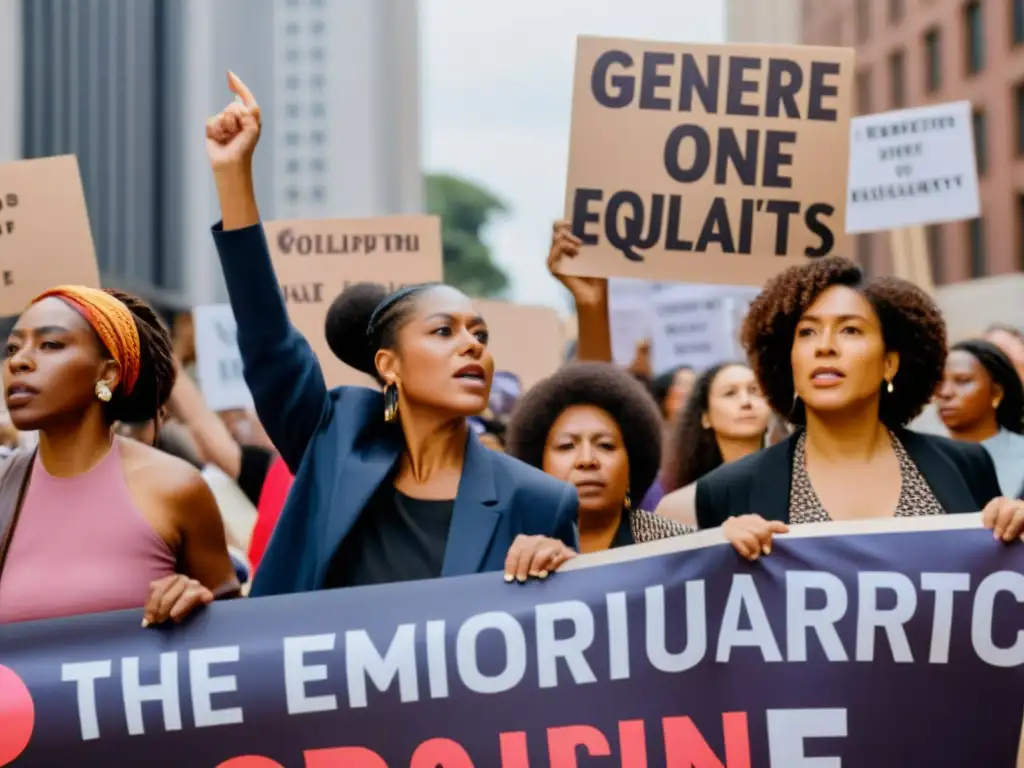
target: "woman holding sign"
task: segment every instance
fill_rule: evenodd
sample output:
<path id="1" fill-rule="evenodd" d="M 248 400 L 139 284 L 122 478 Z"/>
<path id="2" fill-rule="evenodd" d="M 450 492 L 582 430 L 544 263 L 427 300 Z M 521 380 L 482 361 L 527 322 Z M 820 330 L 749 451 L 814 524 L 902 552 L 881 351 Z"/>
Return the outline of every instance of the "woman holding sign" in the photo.
<path id="1" fill-rule="evenodd" d="M 1012 542 L 1024 528 L 1024 502 L 1001 498 L 993 462 L 983 447 L 905 430 L 905 425 L 921 411 L 942 379 L 946 354 L 945 323 L 931 298 L 910 283 L 892 278 L 867 279 L 858 266 L 842 258 L 828 258 L 788 269 L 770 282 L 750 307 L 741 338 L 770 405 L 800 427 L 790 438 L 768 449 L 722 467 L 697 482 L 696 515 L 701 528 L 719 526 L 741 554 L 752 559 L 770 551 L 772 534 L 786 532 L 788 524 L 870 519 L 984 511 L 983 520 L 999 539 Z"/>
<path id="2" fill-rule="evenodd" d="M 511 458 L 485 448 L 467 427 L 467 418 L 485 410 L 495 365 L 487 346 L 487 326 L 464 293 L 443 285 L 411 285 L 385 297 L 370 285 L 355 285 L 339 297 L 330 347 L 344 362 L 375 377 L 385 392 L 350 386 L 329 391 L 310 345 L 291 324 L 260 221 L 252 179 L 252 159 L 260 134 L 260 113 L 253 96 L 237 77 L 229 74 L 229 86 L 239 99 L 207 123 L 207 148 L 214 173 L 223 219 L 213 230 L 238 328 L 238 342 L 248 383 L 261 421 L 296 481 L 256 575 L 250 595 L 259 596 L 504 570 L 506 582 L 549 575 L 575 554 L 576 490 Z"/>

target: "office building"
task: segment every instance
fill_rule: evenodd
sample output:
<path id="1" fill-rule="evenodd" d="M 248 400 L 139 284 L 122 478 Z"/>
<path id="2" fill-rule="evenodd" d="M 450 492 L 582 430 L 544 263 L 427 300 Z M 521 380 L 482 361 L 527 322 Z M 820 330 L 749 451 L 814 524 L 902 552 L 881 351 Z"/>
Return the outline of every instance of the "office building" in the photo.
<path id="1" fill-rule="evenodd" d="M 265 127 L 255 167 L 263 218 L 350 216 L 418 212 L 422 205 L 419 147 L 418 25 L 415 0 L 70 0 L 0 0 L 0 98 L 15 108 L 0 116 L 0 160 L 73 153 L 78 156 L 104 283 L 130 289 L 169 309 L 224 300 L 223 284 L 209 232 L 217 207 L 204 147 L 203 127 L 207 118 L 230 101 L 224 73 L 231 68 L 248 83 L 260 101 Z"/>
<path id="2" fill-rule="evenodd" d="M 1024 0 L 930 0 L 804 0 L 802 18 L 804 42 L 856 48 L 855 109 L 860 114 L 967 99 L 972 102 L 982 215 L 980 219 L 928 227 L 927 238 L 934 280 L 938 286 L 983 277 L 1024 271 Z M 856 237 L 857 257 L 873 272 L 886 273 L 892 271 L 887 233 L 874 233 Z"/>
<path id="3" fill-rule="evenodd" d="M 726 41 L 737 43 L 756 43 L 795 44 L 800 42 L 801 36 L 802 4 L 800 0 L 725 0 L 726 28 Z"/>

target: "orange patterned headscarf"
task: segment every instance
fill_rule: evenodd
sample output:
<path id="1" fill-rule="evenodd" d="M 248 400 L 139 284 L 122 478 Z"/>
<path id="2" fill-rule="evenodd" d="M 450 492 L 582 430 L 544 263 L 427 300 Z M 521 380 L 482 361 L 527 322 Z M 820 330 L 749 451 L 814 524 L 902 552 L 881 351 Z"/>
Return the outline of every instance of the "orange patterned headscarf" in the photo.
<path id="1" fill-rule="evenodd" d="M 45 298 L 52 297 L 60 298 L 79 312 L 95 331 L 115 361 L 119 364 L 121 372 L 120 386 L 125 395 L 130 394 L 138 378 L 141 361 L 141 347 L 139 333 L 133 314 L 123 302 L 103 290 L 82 286 L 67 285 L 51 288 L 38 296 L 31 302 L 34 304 Z"/>

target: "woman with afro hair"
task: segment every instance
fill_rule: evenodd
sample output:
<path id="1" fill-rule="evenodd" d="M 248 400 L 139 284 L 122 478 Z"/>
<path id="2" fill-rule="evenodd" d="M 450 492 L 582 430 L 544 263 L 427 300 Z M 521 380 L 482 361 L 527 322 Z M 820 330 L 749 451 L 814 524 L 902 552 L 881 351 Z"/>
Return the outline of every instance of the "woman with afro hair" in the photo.
<path id="1" fill-rule="evenodd" d="M 928 403 L 942 379 L 946 354 L 946 328 L 938 308 L 926 294 L 907 281 L 890 278 L 868 279 L 855 263 L 833 256 L 788 269 L 770 281 L 751 305 L 740 336 L 770 406 L 800 427 L 783 443 L 721 467 L 696 482 L 696 517 L 700 528 L 719 526 L 740 554 L 752 560 L 770 551 L 773 533 L 785 533 L 791 524 L 983 511 L 984 524 L 1005 542 L 1018 538 L 1024 528 L 1024 502 L 1002 498 L 991 458 L 982 446 L 911 432 L 904 427 Z"/>
<path id="2" fill-rule="evenodd" d="M 508 425 L 506 448 L 509 454 L 576 487 L 579 498 L 579 533 L 581 553 L 594 552 L 687 533 L 691 528 L 634 507 L 634 500 L 642 499 L 659 470 L 663 426 L 659 408 L 646 388 L 627 371 L 607 362 L 580 362 L 570 364 L 531 388 L 518 402 Z"/>

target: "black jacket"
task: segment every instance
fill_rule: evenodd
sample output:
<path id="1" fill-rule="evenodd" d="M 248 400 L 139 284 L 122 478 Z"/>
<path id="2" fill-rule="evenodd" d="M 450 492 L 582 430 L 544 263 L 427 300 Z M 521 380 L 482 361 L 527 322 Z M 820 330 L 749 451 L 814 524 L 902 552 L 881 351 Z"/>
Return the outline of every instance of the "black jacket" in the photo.
<path id="1" fill-rule="evenodd" d="M 768 520 L 789 521 L 789 502 L 793 455 L 799 431 L 784 441 L 764 450 L 720 467 L 697 481 L 695 504 L 698 524 L 701 529 L 720 526 L 727 518 L 747 514 L 757 514 Z M 993 463 L 987 451 L 980 445 L 899 429 L 896 434 L 946 513 L 971 513 L 980 511 L 990 500 L 1001 495 Z"/>

